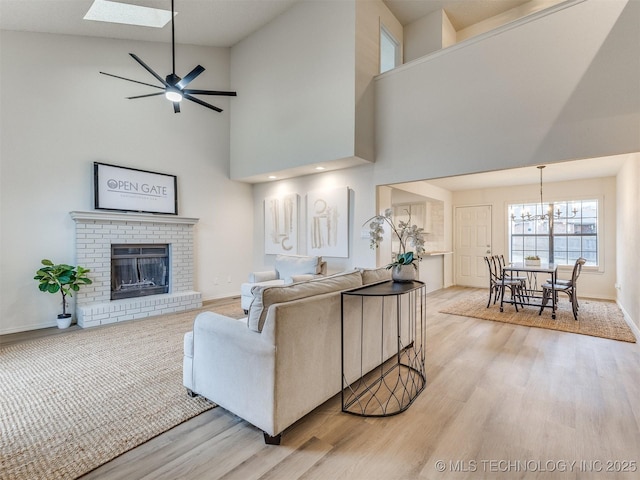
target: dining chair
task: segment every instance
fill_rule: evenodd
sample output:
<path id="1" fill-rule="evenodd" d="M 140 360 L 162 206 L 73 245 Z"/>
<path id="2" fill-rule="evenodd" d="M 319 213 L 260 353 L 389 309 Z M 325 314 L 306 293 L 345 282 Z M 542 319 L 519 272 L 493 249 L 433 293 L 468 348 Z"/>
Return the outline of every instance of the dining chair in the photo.
<path id="1" fill-rule="evenodd" d="M 520 280 L 516 280 L 509 278 L 502 279 L 502 268 L 499 268 L 499 259 L 495 258 L 494 256 L 490 257 L 485 256 L 484 259 L 487 265 L 489 273 L 489 297 L 487 305 L 487 309 L 491 304 L 491 300 L 493 296 L 493 304 L 495 304 L 502 294 L 503 285 L 510 290 L 511 298 L 514 302 L 515 307 L 518 312 L 518 302 L 522 305 L 523 301 L 522 292 L 522 283 Z M 519 297 L 520 301 L 516 302 Z"/>
<path id="2" fill-rule="evenodd" d="M 494 274 L 490 258 L 486 256 L 484 258 L 486 264 L 488 268 L 489 288 L 489 295 L 488 299 L 487 308 L 491 305 L 492 296 L 494 299 L 494 305 L 498 295 L 498 291 L 500 287 L 497 284 L 497 280 Z"/>
<path id="3" fill-rule="evenodd" d="M 562 283 L 554 282 L 556 283 L 547 282 L 542 285 L 543 295 L 541 306 L 539 313 L 540 316 L 554 290 L 556 296 L 555 301 L 557 305 L 558 293 L 561 292 L 567 294 L 572 305 L 572 310 L 574 318 L 577 322 L 578 318 L 578 311 L 579 307 L 577 289 L 577 281 L 583 266 L 586 262 L 585 258 L 580 257 L 576 261 L 573 268 L 572 275 L 570 280 L 563 280 Z"/>
<path id="4" fill-rule="evenodd" d="M 507 265 L 503 254 L 493 256 L 498 260 L 498 269 L 499 275 L 503 274 L 508 278 L 520 281 L 523 289 L 526 295 L 528 289 L 527 286 L 529 282 L 528 277 L 515 275 L 512 273 L 507 273 L 503 272 L 503 268 Z"/>
<path id="5" fill-rule="evenodd" d="M 505 280 L 504 285 L 509 287 L 513 297 L 519 297 L 520 301 L 520 305 L 524 307 L 524 302 L 529 303 L 528 289 L 527 286 L 529 281 L 527 277 L 519 276 L 515 275 L 515 273 L 508 273 L 503 270 L 506 263 L 503 255 L 495 255 L 490 258 L 495 264 L 495 271 L 501 287 L 503 285 L 502 276 L 505 276 Z"/>

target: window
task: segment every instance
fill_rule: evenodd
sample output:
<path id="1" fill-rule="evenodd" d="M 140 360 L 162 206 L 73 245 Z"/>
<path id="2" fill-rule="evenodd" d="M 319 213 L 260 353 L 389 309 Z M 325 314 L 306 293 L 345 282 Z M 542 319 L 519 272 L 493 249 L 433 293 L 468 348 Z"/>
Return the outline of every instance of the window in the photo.
<path id="1" fill-rule="evenodd" d="M 587 261 L 586 265 L 597 266 L 599 241 L 598 230 L 598 200 L 579 200 L 538 204 L 517 204 L 509 205 L 510 219 L 509 237 L 510 249 L 510 261 L 515 262 L 523 262 L 525 257 L 537 255 L 544 262 L 548 261 L 561 265 L 573 265 L 579 257 L 584 257 Z M 553 212 L 552 218 L 548 219 L 548 212 Z"/>
<path id="2" fill-rule="evenodd" d="M 380 31 L 380 73 L 383 73 L 394 68 L 400 64 L 400 43 L 388 32 L 384 26 L 381 26 Z"/>

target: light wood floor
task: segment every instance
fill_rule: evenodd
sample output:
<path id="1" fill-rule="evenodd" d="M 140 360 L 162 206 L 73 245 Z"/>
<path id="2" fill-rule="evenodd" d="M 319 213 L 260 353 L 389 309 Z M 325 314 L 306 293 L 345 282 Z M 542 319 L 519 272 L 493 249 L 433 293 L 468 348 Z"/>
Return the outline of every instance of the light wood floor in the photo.
<path id="1" fill-rule="evenodd" d="M 340 396 L 334 397 L 284 432 L 281 446 L 264 446 L 261 431 L 221 408 L 214 408 L 126 453 L 83 477 L 83 479 L 324 479 L 410 479 L 515 478 L 574 479 L 639 478 L 640 460 L 640 345 L 437 313 L 443 305 L 466 294 L 468 289 L 452 288 L 429 294 L 427 366 L 427 387 L 408 410 L 397 416 L 382 419 L 362 418 L 340 413 Z M 626 468 L 636 473 L 615 473 Z"/>

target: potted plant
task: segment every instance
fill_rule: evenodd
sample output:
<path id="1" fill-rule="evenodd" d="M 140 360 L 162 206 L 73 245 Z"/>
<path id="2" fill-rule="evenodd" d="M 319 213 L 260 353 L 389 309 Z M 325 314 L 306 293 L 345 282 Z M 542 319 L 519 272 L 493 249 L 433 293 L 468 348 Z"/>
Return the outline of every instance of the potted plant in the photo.
<path id="1" fill-rule="evenodd" d="M 55 264 L 46 258 L 41 261 L 44 266 L 38 269 L 34 277 L 39 283 L 39 290 L 53 294 L 60 292 L 62 296 L 62 313 L 57 316 L 58 328 L 67 328 L 71 322 L 71 313 L 67 313 L 66 309 L 67 305 L 66 296 L 71 296 L 80 289 L 81 285 L 88 285 L 93 282 L 85 275 L 91 270 L 78 266 L 77 267 L 65 264 Z"/>
<path id="2" fill-rule="evenodd" d="M 541 262 L 540 257 L 536 255 L 532 256 L 526 256 L 525 259 L 525 265 L 528 266 L 540 266 Z"/>
<path id="3" fill-rule="evenodd" d="M 417 262 L 421 261 L 421 256 L 424 252 L 424 229 L 410 224 L 411 216 L 409 212 L 409 217 L 407 221 L 399 221 L 396 226 L 392 218 L 393 211 L 390 208 L 385 210 L 384 215 L 377 215 L 368 220 L 370 231 L 370 248 L 378 248 L 380 243 L 383 239 L 384 229 L 383 227 L 385 223 L 390 226 L 392 233 L 399 239 L 399 252 L 395 255 L 395 260 L 386 266 L 387 269 L 392 269 L 392 277 L 394 281 L 407 282 L 415 279 L 417 268 Z M 407 249 L 412 246 L 416 251 Z"/>

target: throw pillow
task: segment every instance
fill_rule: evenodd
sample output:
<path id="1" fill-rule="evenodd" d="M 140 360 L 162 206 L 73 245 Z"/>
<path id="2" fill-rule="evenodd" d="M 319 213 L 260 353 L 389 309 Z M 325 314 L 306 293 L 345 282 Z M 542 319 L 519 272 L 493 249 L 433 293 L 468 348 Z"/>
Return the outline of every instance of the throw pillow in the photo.
<path id="1" fill-rule="evenodd" d="M 316 273 L 318 262 L 318 256 L 300 256 L 278 255 L 275 262 L 275 269 L 278 274 L 278 278 L 283 279 L 287 283 L 292 283 L 292 275 L 314 274 Z"/>
<path id="2" fill-rule="evenodd" d="M 363 285 L 366 285 L 383 281 L 391 280 L 391 269 L 386 269 L 386 267 L 382 267 L 374 269 L 361 268 L 360 271 L 362 275 L 363 281 Z"/>

